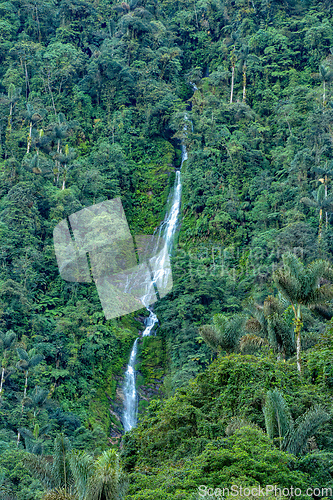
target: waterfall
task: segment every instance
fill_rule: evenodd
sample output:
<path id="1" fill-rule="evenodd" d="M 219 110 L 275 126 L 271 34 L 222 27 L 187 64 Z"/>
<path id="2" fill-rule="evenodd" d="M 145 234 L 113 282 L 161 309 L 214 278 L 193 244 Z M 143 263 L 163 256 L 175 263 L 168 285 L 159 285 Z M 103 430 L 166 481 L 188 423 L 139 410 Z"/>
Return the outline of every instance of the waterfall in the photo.
<path id="1" fill-rule="evenodd" d="M 168 279 L 164 267 L 166 256 L 170 254 L 172 250 L 174 237 L 176 231 L 181 201 L 181 181 L 180 170 L 177 170 L 173 190 L 169 198 L 171 198 L 171 205 L 170 209 L 166 214 L 165 218 L 159 229 L 158 241 L 163 237 L 164 246 L 158 261 L 160 271 L 152 282 L 148 286 L 148 288 L 154 285 L 160 274 L 166 280 Z M 126 432 L 136 425 L 137 421 L 138 397 L 136 389 L 136 374 L 135 369 L 137 349 L 138 337 L 134 343 L 125 375 L 124 390 L 124 402 L 123 425 Z M 145 329 L 141 336 L 149 336 L 156 323 L 158 323 L 158 319 L 151 308 L 146 305 L 146 309 L 150 312 L 145 321 Z M 182 144 L 182 157 L 181 166 L 188 156 L 185 144 Z M 145 300 L 150 294 L 148 289 L 146 295 L 141 300 L 145 305 Z M 184 129 L 185 133 L 187 129 L 186 123 Z M 185 115 L 185 122 L 189 119 Z"/>
<path id="2" fill-rule="evenodd" d="M 137 347 L 138 337 L 134 343 L 131 353 L 129 363 L 125 375 L 124 393 L 125 397 L 125 409 L 123 417 L 123 423 L 125 431 L 129 430 L 136 425 L 137 411 L 137 399 L 135 383 L 135 364 L 137 351 Z"/>

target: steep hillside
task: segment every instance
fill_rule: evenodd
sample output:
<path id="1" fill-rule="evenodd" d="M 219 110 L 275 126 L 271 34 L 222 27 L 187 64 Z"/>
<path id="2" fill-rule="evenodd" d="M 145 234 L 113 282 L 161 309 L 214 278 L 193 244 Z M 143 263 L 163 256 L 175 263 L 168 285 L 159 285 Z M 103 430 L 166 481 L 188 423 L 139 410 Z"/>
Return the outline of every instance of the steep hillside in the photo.
<path id="1" fill-rule="evenodd" d="M 133 341 L 143 328 L 144 309 L 118 319 L 106 320 L 94 284 L 67 282 L 60 277 L 53 245 L 53 228 L 78 210 L 120 196 L 132 234 L 152 234 L 163 219 L 175 169 L 180 167 L 182 140 L 189 154 L 182 168 L 182 206 L 179 230 L 172 258 L 173 291 L 154 305 L 160 322 L 156 335 L 140 343 L 139 375 L 140 411 L 144 414 L 151 398 L 155 399 L 146 419 L 125 441 L 123 452 L 127 469 L 133 475 L 128 498 L 177 498 L 189 498 L 207 471 L 216 488 L 221 477 L 208 463 L 210 454 L 232 462 L 240 449 L 249 473 L 244 482 L 259 481 L 307 485 L 313 472 L 311 458 L 290 458 L 267 434 L 262 412 L 269 389 L 279 388 L 295 420 L 315 402 L 330 411 L 332 377 L 330 320 L 332 316 L 331 270 L 327 267 L 313 280 L 321 300 L 300 300 L 297 311 L 286 295 L 278 304 L 277 269 L 288 269 L 281 256 L 289 251 L 301 258 L 294 264 L 298 274 L 314 272 L 311 263 L 318 257 L 330 261 L 332 254 L 332 144 L 333 9 L 330 2 L 310 0 L 216 0 L 178 1 L 138 0 L 128 3 L 80 0 L 14 1 L 0 3 L 0 318 L 1 340 L 0 440 L 0 491 L 4 498 L 25 500 L 42 498 L 43 485 L 22 467 L 27 452 L 51 457 L 54 439 L 63 432 L 73 447 L 97 455 L 115 444 L 122 431 L 120 386 Z M 239 366 L 253 382 L 243 394 L 236 382 L 227 384 L 224 394 L 210 378 L 218 368 L 235 373 Z M 329 422 L 319 429 L 312 447 L 326 471 L 330 470 Z M 247 439 L 241 424 L 235 433 L 224 434 L 232 416 L 254 424 Z M 261 443 L 255 465 L 247 449 Z M 200 384 L 213 385 L 204 402 Z M 299 342 L 300 377 L 296 363 L 296 336 Z M 325 475 L 315 483 L 323 487 L 332 480 Z M 241 462 L 237 458 L 233 477 L 240 477 Z M 259 467 L 268 469 L 266 477 L 253 474 Z M 272 473 L 265 461 L 271 455 Z M 195 404 L 194 390 L 201 392 Z M 152 458 L 161 465 L 155 471 Z"/>

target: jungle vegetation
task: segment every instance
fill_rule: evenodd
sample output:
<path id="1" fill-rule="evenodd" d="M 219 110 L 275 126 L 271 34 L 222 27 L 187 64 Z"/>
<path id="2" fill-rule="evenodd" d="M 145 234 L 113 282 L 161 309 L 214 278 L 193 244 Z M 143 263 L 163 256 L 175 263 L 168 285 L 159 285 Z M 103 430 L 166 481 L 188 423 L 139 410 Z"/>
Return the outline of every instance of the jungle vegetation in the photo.
<path id="1" fill-rule="evenodd" d="M 6 500 L 71 499 L 198 500 L 198 486 L 229 487 L 236 482 L 245 486 L 273 484 L 285 487 L 333 487 L 332 397 L 333 273 L 333 5 L 326 0 L 133 0 L 127 3 L 110 0 L 13 0 L 0 3 L 0 498 Z M 182 203 L 179 229 L 172 257 L 173 290 L 153 307 L 160 321 L 154 335 L 140 342 L 137 380 L 140 393 L 140 424 L 120 441 L 123 430 L 119 414 L 119 388 L 133 342 L 143 327 L 144 309 L 118 319 L 106 320 L 94 284 L 66 282 L 60 277 L 53 247 L 53 228 L 79 209 L 120 196 L 132 234 L 152 234 L 163 219 L 176 170 L 180 166 L 182 141 L 189 154 L 182 168 Z"/>

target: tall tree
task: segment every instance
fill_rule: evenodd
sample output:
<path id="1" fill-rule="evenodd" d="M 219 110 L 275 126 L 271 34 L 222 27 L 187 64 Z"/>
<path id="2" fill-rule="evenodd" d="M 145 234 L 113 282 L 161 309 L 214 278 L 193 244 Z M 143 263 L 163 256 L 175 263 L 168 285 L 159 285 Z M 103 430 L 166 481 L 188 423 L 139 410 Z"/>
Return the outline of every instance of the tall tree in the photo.
<path id="1" fill-rule="evenodd" d="M 42 120 L 43 116 L 39 111 L 37 111 L 31 103 L 27 103 L 27 109 L 25 114 L 29 124 L 29 132 L 27 140 L 27 151 L 25 151 L 29 154 L 32 141 L 32 129 L 35 124 L 39 121 Z"/>
<path id="2" fill-rule="evenodd" d="M 321 79 L 323 82 L 323 105 L 327 104 L 326 103 L 326 83 L 331 82 L 333 78 L 333 73 L 332 68 L 328 67 L 323 64 L 322 63 L 319 67 L 319 75 Z"/>
<path id="3" fill-rule="evenodd" d="M 306 197 L 301 198 L 301 203 L 304 203 L 306 206 L 316 208 L 319 212 L 318 240 L 321 241 L 322 234 L 323 212 L 324 209 L 326 213 L 333 210 L 333 197 L 326 197 L 326 187 L 324 183 L 322 183 L 317 190 L 312 192 L 313 199 Z"/>
<path id="4" fill-rule="evenodd" d="M 26 455 L 25 464 L 29 471 L 40 480 L 45 488 L 49 490 L 43 499 L 51 500 L 60 498 L 66 500 L 119 500 L 123 499 L 127 488 L 127 478 L 122 469 L 118 453 L 114 450 L 107 450 L 95 459 L 85 451 L 71 451 L 70 441 L 61 433 L 56 437 L 54 445 L 53 459 L 51 463 L 47 458 L 30 453 Z"/>
<path id="5" fill-rule="evenodd" d="M 47 490 L 63 489 L 66 494 L 72 491 L 73 478 L 69 464 L 69 456 L 71 452 L 71 444 L 68 438 L 61 433 L 57 435 L 54 441 L 54 447 L 53 456 L 51 461 L 45 457 L 31 453 L 26 454 L 24 462 L 26 467 L 42 484 Z"/>
<path id="6" fill-rule="evenodd" d="M 333 285 L 321 283 L 322 278 L 332 279 L 333 275 L 333 271 L 328 262 L 323 260 L 317 260 L 312 262 L 306 266 L 292 253 L 283 254 L 283 267 L 277 269 L 273 275 L 274 282 L 282 295 L 291 303 L 294 314 L 294 329 L 296 340 L 297 368 L 301 373 L 301 340 L 302 318 L 302 307 L 310 307 L 323 304 L 329 299 L 333 298 Z"/>
<path id="7" fill-rule="evenodd" d="M 327 161 L 325 167 L 318 167 L 313 170 L 318 174 L 322 176 L 322 177 L 317 180 L 322 183 L 324 185 L 325 191 L 325 200 L 329 199 L 328 198 L 328 184 L 331 179 L 333 175 L 333 162 L 328 163 Z M 326 230 L 328 227 L 328 212 L 329 211 L 325 210 L 325 224 Z"/>
<path id="8" fill-rule="evenodd" d="M 230 104 L 233 103 L 234 84 L 235 78 L 235 69 L 236 59 L 235 50 L 233 50 L 231 56 L 231 83 L 230 100 Z"/>
<path id="9" fill-rule="evenodd" d="M 70 462 L 76 488 L 79 494 L 79 500 L 112 500 L 124 498 L 127 487 L 127 483 L 126 476 L 121 468 L 119 456 L 115 450 L 106 450 L 95 460 L 85 452 L 76 452 L 71 455 Z"/>
<path id="10" fill-rule="evenodd" d="M 284 359 L 289 355 L 295 351 L 294 335 L 291 327 L 287 319 L 283 315 L 285 309 L 282 303 L 275 297 L 269 295 L 264 303 L 264 314 L 267 320 L 268 339 L 270 343 L 275 349 L 277 352 L 277 358 L 280 359 L 281 354 Z"/>

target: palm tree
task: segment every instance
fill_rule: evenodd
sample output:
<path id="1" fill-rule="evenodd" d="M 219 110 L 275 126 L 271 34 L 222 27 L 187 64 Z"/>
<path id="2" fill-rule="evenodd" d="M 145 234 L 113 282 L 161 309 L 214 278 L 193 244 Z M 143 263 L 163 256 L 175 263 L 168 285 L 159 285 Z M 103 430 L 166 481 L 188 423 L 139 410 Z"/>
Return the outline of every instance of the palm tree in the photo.
<path id="1" fill-rule="evenodd" d="M 266 403 L 263 410 L 264 411 L 266 430 L 268 435 L 272 440 L 276 434 L 278 434 L 280 449 L 298 456 L 305 450 L 309 438 L 312 437 L 322 424 L 330 420 L 331 415 L 319 406 L 315 406 L 306 412 L 294 422 L 292 419 L 289 408 L 280 391 L 275 389 L 268 392 L 266 396 Z"/>
<path id="2" fill-rule="evenodd" d="M 40 411 L 49 407 L 50 406 L 49 391 L 38 386 L 36 386 L 33 392 L 33 393 L 26 403 L 26 406 L 32 408 L 33 410 L 33 424 L 35 424 L 36 417 L 39 415 Z"/>
<path id="3" fill-rule="evenodd" d="M 39 354 L 33 355 L 28 354 L 23 348 L 18 347 L 17 350 L 20 360 L 17 365 L 19 369 L 23 370 L 24 372 L 25 377 L 24 394 L 24 400 L 26 397 L 27 390 L 28 384 L 28 378 L 29 370 L 37 366 L 44 358 L 44 356 Z"/>
<path id="4" fill-rule="evenodd" d="M 319 67 L 319 75 L 321 79 L 323 82 L 323 105 L 325 105 L 326 101 L 326 82 L 328 82 L 332 81 L 333 77 L 333 72 L 331 68 L 321 64 Z"/>
<path id="5" fill-rule="evenodd" d="M 24 459 L 24 465 L 42 484 L 46 490 L 51 490 L 62 489 L 67 493 L 72 493 L 73 487 L 73 476 L 70 469 L 69 462 L 69 456 L 71 452 L 71 445 L 69 439 L 61 433 L 56 436 L 54 443 L 54 449 L 52 459 L 52 461 L 43 456 L 31 453 L 27 453 Z"/>
<path id="6" fill-rule="evenodd" d="M 285 360 L 286 355 L 290 355 L 295 350 L 294 341 L 294 334 L 288 322 L 283 315 L 285 308 L 283 304 L 276 297 L 270 296 L 265 299 L 263 306 L 256 304 L 249 309 L 251 315 L 247 320 L 245 324 L 245 330 L 249 333 L 242 337 L 240 344 L 241 352 L 250 347 L 255 349 L 269 343 L 277 353 L 278 361 L 282 356 Z"/>
<path id="7" fill-rule="evenodd" d="M 267 320 L 267 330 L 269 343 L 274 347 L 278 354 L 276 359 L 280 359 L 281 353 L 284 359 L 295 351 L 295 344 L 293 331 L 285 317 L 283 315 L 285 307 L 276 297 L 268 296 L 264 303 L 264 315 Z"/>
<path id="8" fill-rule="evenodd" d="M 55 440 L 52 462 L 48 458 L 27 453 L 25 460 L 25 466 L 43 485 L 48 491 L 42 500 L 120 500 L 124 497 L 127 487 L 126 476 L 121 467 L 119 456 L 114 449 L 105 451 L 96 459 L 84 451 L 72 451 L 69 440 L 63 434 L 59 434 Z"/>
<path id="9" fill-rule="evenodd" d="M 61 171 L 63 176 L 62 183 L 62 190 L 64 190 L 68 171 L 71 169 L 71 165 L 67 165 L 75 158 L 75 152 L 74 148 L 69 148 L 68 144 L 66 144 L 64 153 L 60 152 L 55 154 L 54 157 L 58 166 L 58 170 L 57 172 L 59 177 Z"/>
<path id="10" fill-rule="evenodd" d="M 26 451 L 27 451 L 36 455 L 42 455 L 43 453 L 44 443 L 48 437 L 48 433 L 50 429 L 50 425 L 46 425 L 41 428 L 37 422 L 34 427 L 33 431 L 27 428 L 20 428 L 20 435 L 24 438 Z"/>
<path id="11" fill-rule="evenodd" d="M 327 422 L 331 419 L 331 415 L 319 406 L 314 406 L 302 415 L 294 422 L 294 426 L 285 437 L 284 449 L 289 453 L 291 453 L 297 456 L 305 450 L 308 439 L 313 436 L 320 426 Z"/>
<path id="12" fill-rule="evenodd" d="M 43 116 L 35 109 L 31 103 L 27 103 L 27 109 L 25 113 L 25 115 L 29 123 L 29 132 L 27 142 L 27 149 L 26 153 L 28 154 L 29 153 L 32 141 L 32 129 L 34 124 L 41 120 L 42 120 Z"/>
<path id="13" fill-rule="evenodd" d="M 8 352 L 11 348 L 13 345 L 16 339 L 16 335 L 11 329 L 4 334 L 2 332 L 0 335 L 0 346 L 2 349 L 2 368 L 0 386 L 0 399 L 2 398 L 4 379 L 5 381 L 5 373 L 7 366 L 7 358 Z"/>
<path id="14" fill-rule="evenodd" d="M 333 297 L 333 287 L 329 284 L 320 285 L 321 278 L 332 278 L 333 272 L 328 262 L 323 260 L 318 260 L 314 261 L 305 267 L 301 261 L 293 253 L 288 253 L 283 256 L 283 268 L 277 269 L 273 275 L 274 281 L 279 291 L 285 299 L 290 302 L 294 313 L 294 329 L 296 340 L 297 366 L 298 371 L 301 372 L 301 339 L 302 317 L 301 307 L 309 307 L 324 304 L 326 300 Z"/>
<path id="15" fill-rule="evenodd" d="M 63 140 L 67 135 L 68 134 L 69 124 L 66 120 L 65 114 L 61 113 L 60 112 L 57 116 L 57 121 L 51 124 L 50 127 L 52 127 L 53 136 L 57 143 L 57 153 L 60 153 L 61 149 L 61 144 Z"/>
<path id="16" fill-rule="evenodd" d="M 103 452 L 95 461 L 90 455 L 83 451 L 73 452 L 70 458 L 70 463 L 79 500 L 119 500 L 124 497 L 127 487 L 126 477 L 121 467 L 119 457 L 115 450 L 108 450 Z"/>
<path id="17" fill-rule="evenodd" d="M 224 314 L 215 314 L 213 318 L 213 325 L 205 325 L 199 328 L 199 333 L 212 350 L 218 352 L 222 350 L 228 353 L 235 349 L 238 344 L 239 340 L 242 335 L 242 328 L 244 321 L 244 317 L 240 315 L 235 315 L 232 319 L 228 319 Z"/>
<path id="18" fill-rule="evenodd" d="M 323 219 L 322 215 L 324 210 L 326 209 L 326 213 L 333 210 L 333 197 L 325 197 L 326 189 L 324 183 L 319 186 L 318 191 L 313 191 L 312 195 L 313 199 L 306 197 L 301 198 L 301 203 L 303 203 L 307 206 L 316 208 L 319 212 L 319 220 L 318 239 L 320 242 L 322 234 L 322 219 Z"/>
<path id="19" fill-rule="evenodd" d="M 243 102 L 246 102 L 246 76 L 247 62 L 247 58 L 249 54 L 249 48 L 247 45 L 243 45 L 240 51 L 239 56 L 239 64 L 238 71 L 243 77 Z"/>
<path id="20" fill-rule="evenodd" d="M 266 403 L 263 409 L 265 418 L 266 431 L 271 440 L 277 433 L 278 435 L 280 445 L 280 449 L 282 449 L 283 441 L 284 438 L 290 430 L 292 426 L 292 418 L 288 407 L 281 393 L 277 389 L 270 391 L 269 390 L 266 396 Z"/>
<path id="21" fill-rule="evenodd" d="M 328 197 L 328 183 L 332 177 L 333 175 L 333 162 L 332 162 L 328 165 L 326 161 L 326 166 L 324 167 L 318 167 L 313 170 L 318 174 L 322 176 L 323 177 L 317 180 L 322 183 L 324 185 L 325 191 L 325 198 L 327 201 Z M 328 224 L 328 213 L 326 209 L 325 214 L 325 226 L 327 230 Z"/>

